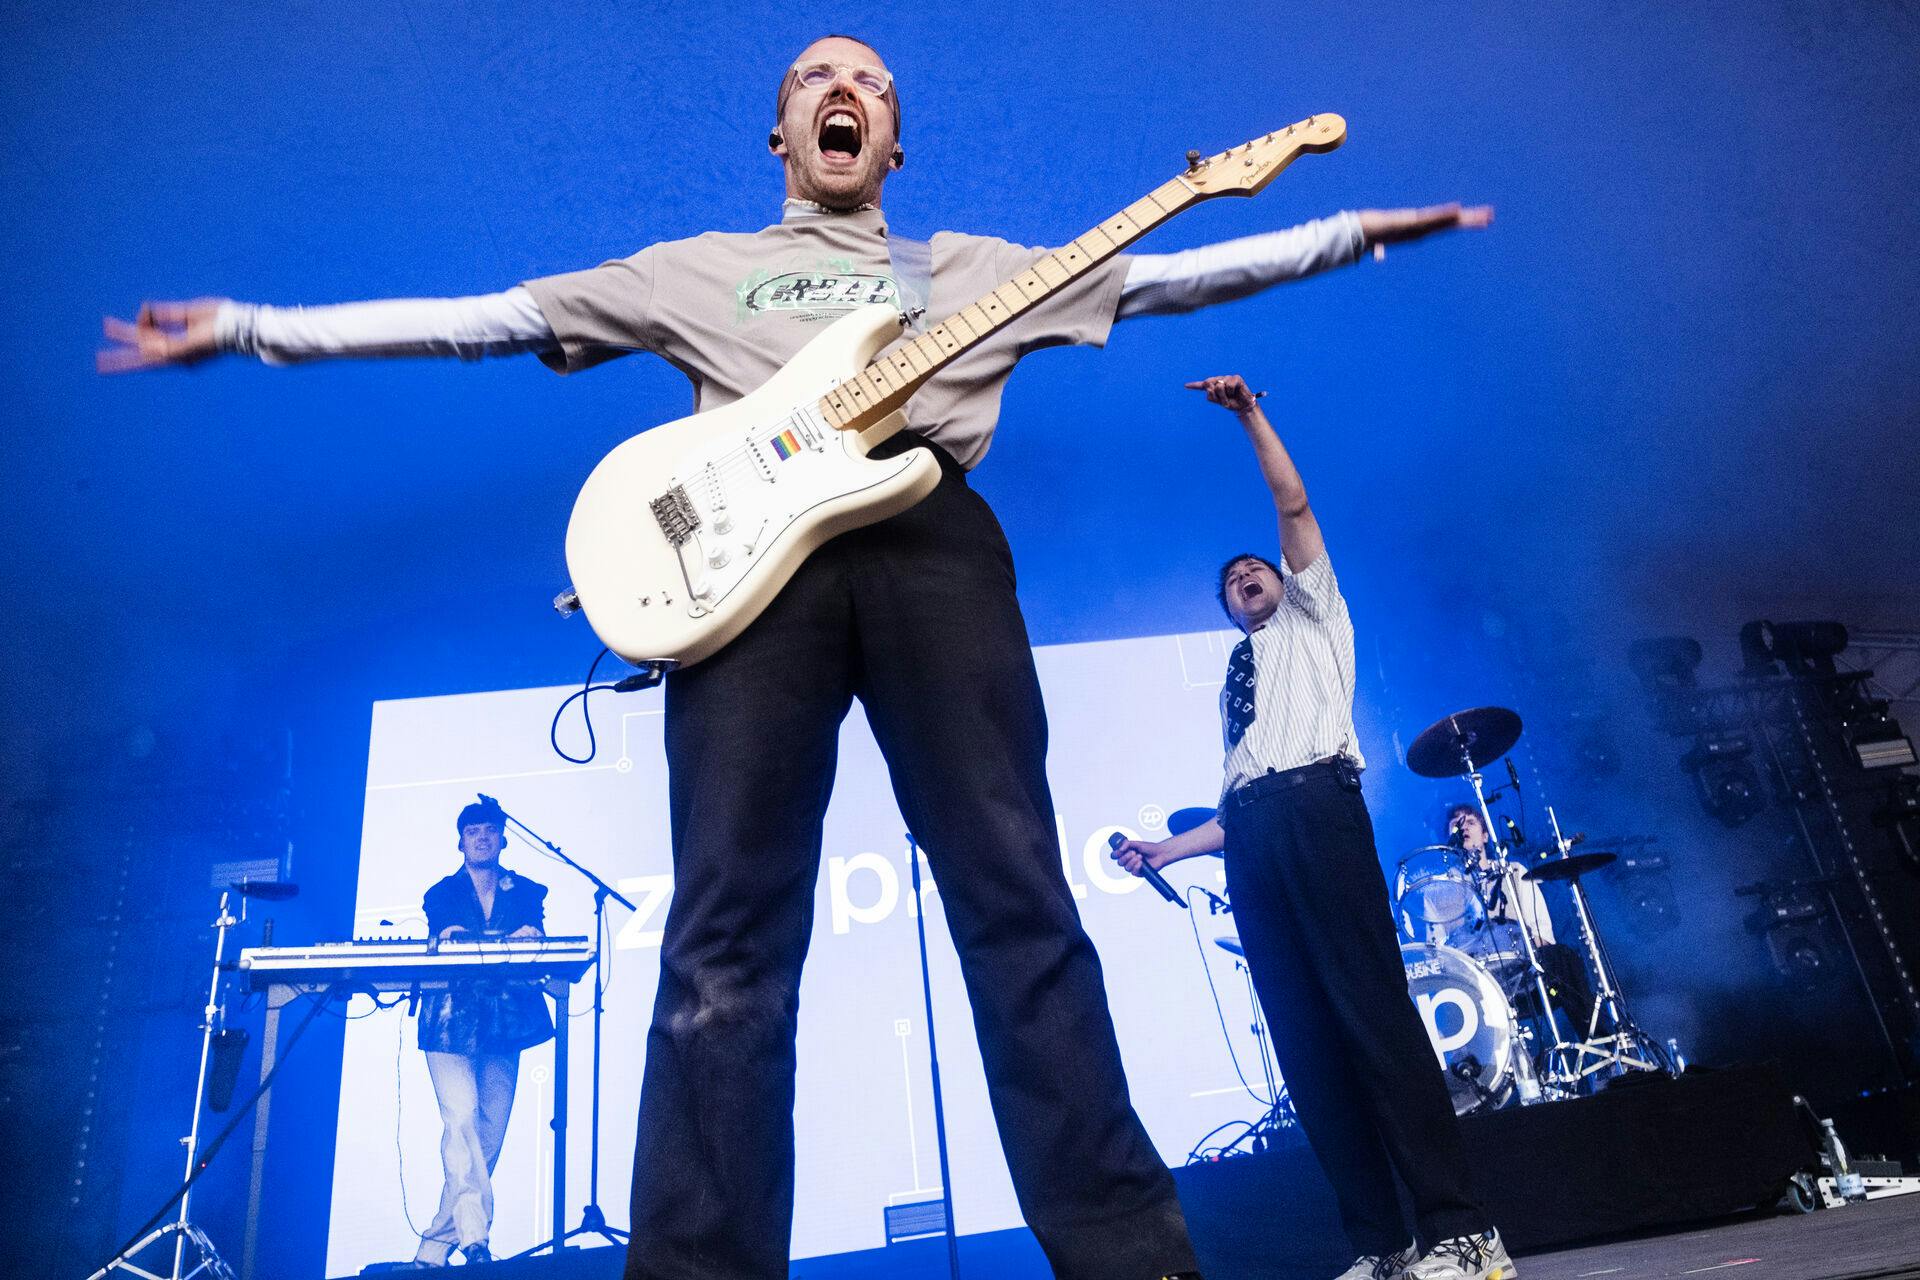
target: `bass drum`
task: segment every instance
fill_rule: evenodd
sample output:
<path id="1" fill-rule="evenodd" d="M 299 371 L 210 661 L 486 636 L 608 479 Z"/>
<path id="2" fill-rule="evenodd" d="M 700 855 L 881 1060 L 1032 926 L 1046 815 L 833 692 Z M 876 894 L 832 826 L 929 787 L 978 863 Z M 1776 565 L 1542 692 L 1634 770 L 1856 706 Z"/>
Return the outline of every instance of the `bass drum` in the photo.
<path id="1" fill-rule="evenodd" d="M 1506 1102 L 1514 1089 L 1513 1063 L 1516 1034 L 1513 1012 L 1502 987 L 1486 969 L 1461 951 L 1444 945 L 1408 944 L 1401 947 L 1409 993 L 1436 1053 L 1458 1115 L 1498 1108 Z"/>

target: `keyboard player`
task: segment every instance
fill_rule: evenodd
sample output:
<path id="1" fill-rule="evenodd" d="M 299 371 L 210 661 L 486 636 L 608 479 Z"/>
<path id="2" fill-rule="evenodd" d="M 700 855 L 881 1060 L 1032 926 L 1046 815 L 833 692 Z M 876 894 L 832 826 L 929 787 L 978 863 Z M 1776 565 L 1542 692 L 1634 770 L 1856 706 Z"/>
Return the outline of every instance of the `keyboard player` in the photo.
<path id="1" fill-rule="evenodd" d="M 550 1039 L 555 1033 L 539 983 L 522 979 L 483 978 L 455 984 L 451 989 L 421 995 L 417 1043 L 425 1054 L 444 1127 L 441 1145 L 444 1185 L 435 1217 L 423 1234 L 410 1270 L 447 1266 L 456 1248 L 468 1264 L 492 1261 L 488 1243 L 493 1207 L 491 1178 L 507 1127 L 515 1092 L 520 1052 Z M 500 855 L 505 842 L 505 815 L 495 804 L 467 804 L 456 820 L 463 865 L 425 892 L 424 907 L 430 937 L 440 941 L 487 936 L 520 939 L 543 937 L 545 886 L 501 867 Z"/>

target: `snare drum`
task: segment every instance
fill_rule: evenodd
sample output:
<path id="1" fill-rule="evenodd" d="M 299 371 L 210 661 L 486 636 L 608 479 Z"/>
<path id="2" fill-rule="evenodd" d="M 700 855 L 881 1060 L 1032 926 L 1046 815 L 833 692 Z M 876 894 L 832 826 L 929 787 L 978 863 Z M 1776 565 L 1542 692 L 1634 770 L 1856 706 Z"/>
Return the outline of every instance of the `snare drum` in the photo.
<path id="1" fill-rule="evenodd" d="M 1501 986 L 1486 969 L 1463 952 L 1443 945 L 1408 944 L 1401 947 L 1409 991 L 1445 1076 L 1457 1115 L 1503 1106 L 1514 1087 L 1513 1061 L 1516 1032 L 1513 1013 Z"/>

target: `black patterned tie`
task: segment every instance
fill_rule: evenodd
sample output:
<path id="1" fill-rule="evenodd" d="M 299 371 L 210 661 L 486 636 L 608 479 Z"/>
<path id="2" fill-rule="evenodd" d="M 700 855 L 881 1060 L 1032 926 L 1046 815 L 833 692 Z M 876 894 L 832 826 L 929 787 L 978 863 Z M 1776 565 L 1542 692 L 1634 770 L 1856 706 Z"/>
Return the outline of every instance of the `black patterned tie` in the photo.
<path id="1" fill-rule="evenodd" d="M 1232 651 L 1226 679 L 1225 696 L 1226 735 L 1229 748 L 1239 743 L 1256 714 L 1255 699 L 1255 666 L 1250 635 L 1242 639 Z"/>

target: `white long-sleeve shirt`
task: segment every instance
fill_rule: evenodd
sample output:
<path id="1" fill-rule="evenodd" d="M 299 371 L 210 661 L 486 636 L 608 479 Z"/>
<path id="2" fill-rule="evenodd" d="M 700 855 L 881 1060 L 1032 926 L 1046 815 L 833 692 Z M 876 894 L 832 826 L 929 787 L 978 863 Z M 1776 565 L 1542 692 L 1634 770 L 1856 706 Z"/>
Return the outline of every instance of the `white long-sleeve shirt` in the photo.
<path id="1" fill-rule="evenodd" d="M 235 302 L 223 303 L 216 316 L 216 341 L 223 351 L 252 355 L 274 365 L 329 358 L 454 357 L 464 360 L 550 350 L 556 346 L 555 334 L 531 293 L 522 285 L 497 293 L 456 298 L 384 300 L 309 307 L 281 307 Z M 1359 259 L 1363 240 L 1357 213 L 1344 212 L 1294 227 L 1169 254 L 1130 256 L 1116 318 L 1178 313 L 1237 299 Z"/>

